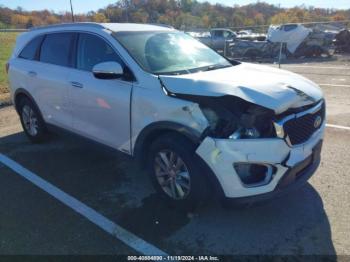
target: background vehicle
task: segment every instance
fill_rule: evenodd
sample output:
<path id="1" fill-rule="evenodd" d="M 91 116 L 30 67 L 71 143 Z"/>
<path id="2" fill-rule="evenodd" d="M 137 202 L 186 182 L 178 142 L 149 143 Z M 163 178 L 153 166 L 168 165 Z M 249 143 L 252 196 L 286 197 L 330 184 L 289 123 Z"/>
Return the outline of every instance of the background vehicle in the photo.
<path id="1" fill-rule="evenodd" d="M 333 33 L 321 31 L 316 28 L 314 29 L 307 28 L 300 24 L 286 24 L 284 25 L 270 26 L 268 31 L 267 40 L 273 43 L 285 43 L 286 47 L 285 54 L 289 57 L 309 57 L 325 55 L 330 56 L 334 55 L 334 50 L 333 41 L 335 34 Z"/>
<path id="2" fill-rule="evenodd" d="M 203 43 L 213 49 L 217 51 L 223 52 L 226 44 L 232 42 L 237 38 L 237 34 L 231 30 L 230 29 L 220 28 L 214 28 L 207 32 L 188 32 L 190 35 L 196 38 Z"/>
<path id="3" fill-rule="evenodd" d="M 291 57 L 295 58 L 306 57 L 333 56 L 335 49 L 333 42 L 335 35 L 334 33 L 322 31 L 317 28 L 310 29 L 298 24 L 286 24 L 276 26 L 272 25 L 269 29 L 266 41 L 257 41 L 241 40 L 246 38 L 238 37 L 237 40 L 230 44 L 226 53 L 230 56 L 236 58 L 248 58 L 254 60 L 258 58 L 275 58 L 279 57 L 281 43 L 283 43 L 282 51 L 283 57 Z"/>
<path id="4" fill-rule="evenodd" d="M 266 34 L 253 33 L 252 30 L 241 30 L 237 32 L 237 38 L 241 40 L 259 41 L 265 41 L 266 39 Z"/>

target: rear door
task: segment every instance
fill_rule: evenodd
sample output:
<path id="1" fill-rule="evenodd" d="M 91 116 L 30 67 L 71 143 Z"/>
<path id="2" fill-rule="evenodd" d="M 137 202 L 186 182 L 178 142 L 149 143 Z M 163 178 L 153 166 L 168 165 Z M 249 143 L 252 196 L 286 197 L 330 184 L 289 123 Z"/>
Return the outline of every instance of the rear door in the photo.
<path id="1" fill-rule="evenodd" d="M 38 59 L 40 62 L 32 63 L 30 68 L 28 70 L 28 84 L 31 88 L 31 92 L 43 115 L 46 122 L 68 129 L 72 129 L 72 118 L 70 114 L 70 106 L 68 98 L 68 89 L 70 87 L 67 81 L 69 72 L 72 67 L 72 49 L 74 41 L 74 33 L 51 33 L 45 35 L 43 41 L 42 41 Z"/>
<path id="2" fill-rule="evenodd" d="M 27 90 L 31 94 L 33 95 L 37 85 L 37 80 L 33 74 L 33 69 L 38 62 L 39 53 L 41 44 L 45 36 L 41 35 L 35 37 L 28 42 L 19 53 L 17 57 L 13 56 L 10 62 L 11 66 L 10 67 L 9 79 L 10 85 L 12 89 L 12 92 L 15 92 L 19 88 Z M 21 36 L 16 40 L 20 43 Z"/>
<path id="3" fill-rule="evenodd" d="M 70 90 L 70 97 L 72 104 L 73 127 L 75 132 L 87 137 L 115 148 L 130 153 L 130 99 L 132 88 L 132 82 L 122 78 L 108 80 L 95 78 L 92 72 L 92 68 L 97 64 L 103 62 L 119 62 L 125 69 L 125 65 L 110 43 L 100 36 L 88 33 L 79 33 L 76 52 L 76 69 L 72 70 L 69 76 Z"/>

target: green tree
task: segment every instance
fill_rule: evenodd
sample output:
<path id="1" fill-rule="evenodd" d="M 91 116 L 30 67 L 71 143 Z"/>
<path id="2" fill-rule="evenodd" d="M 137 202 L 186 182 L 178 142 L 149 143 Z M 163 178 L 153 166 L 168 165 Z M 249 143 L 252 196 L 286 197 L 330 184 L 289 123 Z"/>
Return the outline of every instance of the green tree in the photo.
<path id="1" fill-rule="evenodd" d="M 104 22 L 108 22 L 108 20 L 104 14 L 102 13 L 97 13 L 92 16 L 92 20 L 93 22 L 97 22 L 101 23 Z"/>

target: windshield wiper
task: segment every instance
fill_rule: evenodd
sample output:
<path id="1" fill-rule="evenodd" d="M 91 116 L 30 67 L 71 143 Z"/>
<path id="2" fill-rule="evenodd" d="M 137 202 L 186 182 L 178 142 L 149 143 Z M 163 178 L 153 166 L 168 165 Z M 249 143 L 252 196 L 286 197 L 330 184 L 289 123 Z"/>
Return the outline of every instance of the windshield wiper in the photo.
<path id="1" fill-rule="evenodd" d="M 228 65 L 222 64 L 213 64 L 215 65 L 210 65 L 208 66 L 195 68 L 189 69 L 180 70 L 171 72 L 155 72 L 155 74 L 160 75 L 178 75 L 194 73 L 202 71 L 209 71 L 224 68 L 233 66 L 229 64 Z"/>
<path id="2" fill-rule="evenodd" d="M 191 72 L 188 70 L 177 70 L 179 71 L 165 72 L 155 72 L 155 74 L 160 75 L 177 75 L 188 74 Z"/>
<path id="3" fill-rule="evenodd" d="M 209 71 L 219 69 L 230 67 L 233 65 L 216 64 L 213 65 L 208 66 L 202 70 L 205 71 Z"/>

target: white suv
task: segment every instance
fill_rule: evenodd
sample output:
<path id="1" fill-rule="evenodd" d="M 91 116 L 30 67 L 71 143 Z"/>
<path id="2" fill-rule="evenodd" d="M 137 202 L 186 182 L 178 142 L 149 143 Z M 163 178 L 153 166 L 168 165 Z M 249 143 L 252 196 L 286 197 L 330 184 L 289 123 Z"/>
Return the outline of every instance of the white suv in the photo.
<path id="1" fill-rule="evenodd" d="M 298 75 L 269 67 L 234 61 L 229 61 L 188 35 L 169 27 L 143 24 L 114 24 L 76 23 L 37 28 L 19 36 L 12 56 L 7 66 L 12 94 L 12 98 L 26 134 L 34 143 L 45 140 L 49 127 L 59 127 L 114 148 L 141 160 L 148 170 L 156 188 L 163 196 L 180 205 L 194 204 L 202 200 L 214 190 L 226 199 L 235 199 L 243 202 L 270 197 L 305 183 L 318 167 L 325 125 L 325 104 L 322 92 L 316 84 Z"/>

